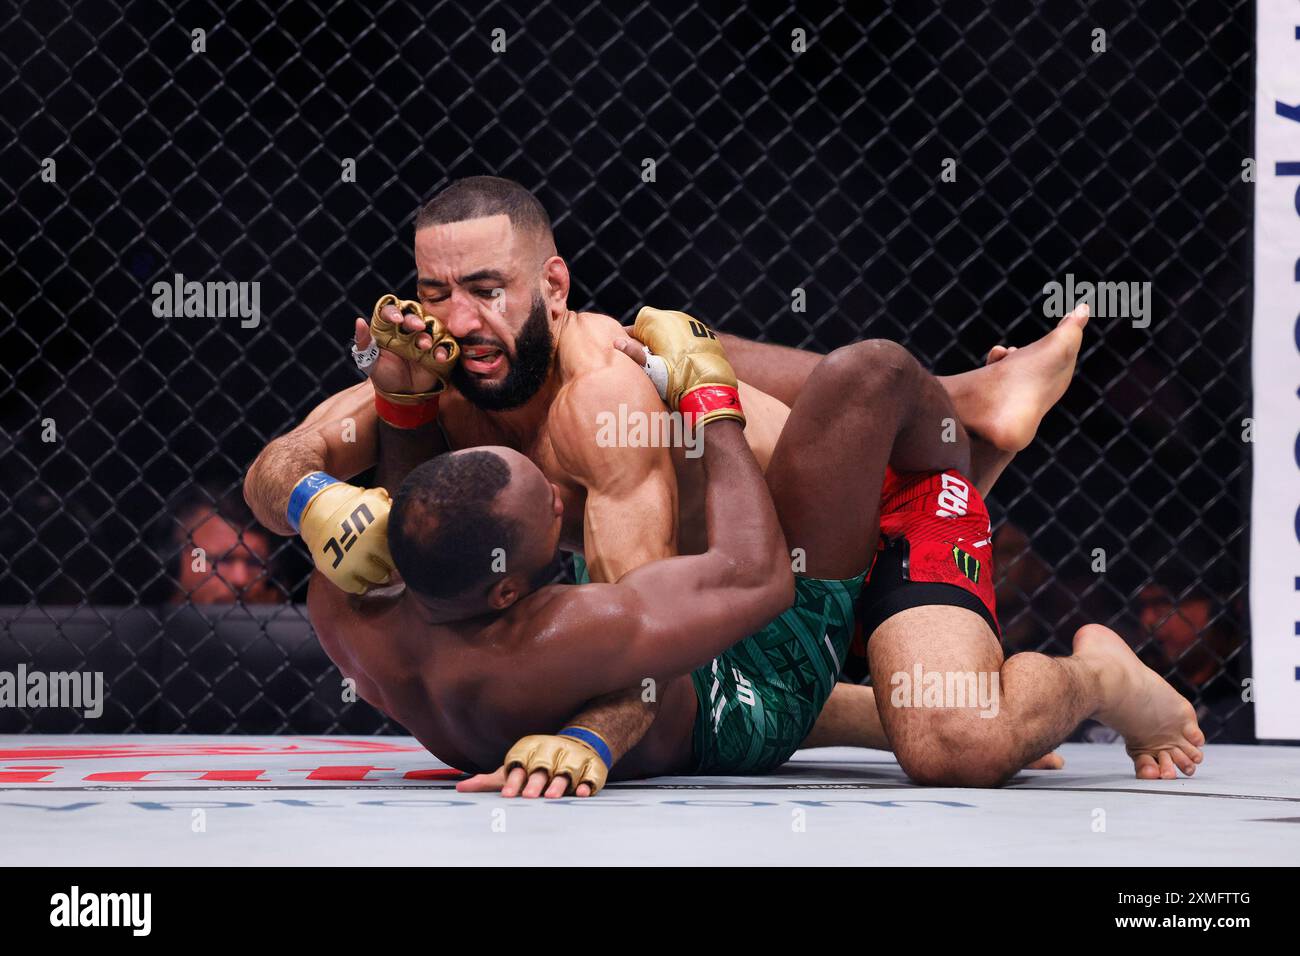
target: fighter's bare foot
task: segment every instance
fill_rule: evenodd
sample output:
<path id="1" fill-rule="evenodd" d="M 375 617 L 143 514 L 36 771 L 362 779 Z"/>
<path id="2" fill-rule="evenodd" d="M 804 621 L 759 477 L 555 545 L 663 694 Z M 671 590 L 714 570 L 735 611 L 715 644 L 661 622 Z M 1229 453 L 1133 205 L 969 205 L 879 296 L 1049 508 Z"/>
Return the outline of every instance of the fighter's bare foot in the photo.
<path id="1" fill-rule="evenodd" d="M 1065 392 L 1072 378 L 1089 312 L 1087 305 L 1081 305 L 1059 322 L 1056 328 L 1032 344 L 1017 348 L 996 346 L 991 350 L 985 367 L 951 379 L 954 385 L 960 384 L 963 394 L 963 421 L 969 431 L 1003 452 L 1017 453 L 1032 441 L 1043 417 Z"/>
<path id="2" fill-rule="evenodd" d="M 1154 671 L 1144 665 L 1120 636 L 1110 629 L 1099 625 L 1087 625 L 1076 632 L 1073 643 L 1076 656 L 1094 667 L 1099 680 L 1103 704 L 1095 718 L 1122 734 L 1139 779 L 1176 779 L 1175 767 L 1190 776 L 1203 758 L 1204 737 L 1191 704 Z"/>

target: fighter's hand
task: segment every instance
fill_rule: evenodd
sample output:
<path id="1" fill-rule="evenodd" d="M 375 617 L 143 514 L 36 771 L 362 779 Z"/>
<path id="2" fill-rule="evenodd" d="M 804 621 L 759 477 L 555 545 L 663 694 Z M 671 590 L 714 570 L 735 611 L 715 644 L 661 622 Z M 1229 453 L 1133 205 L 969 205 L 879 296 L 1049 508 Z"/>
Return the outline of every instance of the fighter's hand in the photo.
<path id="1" fill-rule="evenodd" d="M 387 529 L 391 503 L 388 493 L 384 488 L 365 489 L 341 482 L 333 482 L 314 493 L 301 512 L 299 529 L 317 570 L 345 592 L 360 594 L 389 582 L 394 568 L 387 541 Z"/>
<path id="2" fill-rule="evenodd" d="M 374 341 L 380 352 L 368 373 L 376 388 L 386 395 L 431 396 L 443 391 L 459 356 L 458 344 L 437 319 L 424 313 L 417 301 L 399 300 L 392 294 L 380 297 L 369 320 L 357 317 L 354 329 L 356 349 L 364 352 Z"/>
<path id="3" fill-rule="evenodd" d="M 731 418 L 744 424 L 745 418 L 740 406 L 737 378 L 715 333 L 701 322 L 682 312 L 644 307 L 639 311 L 634 327 L 634 338 L 646 348 L 638 351 L 626 342 L 616 342 L 615 347 L 637 361 L 639 352 L 642 366 L 670 408 L 689 417 L 697 427 L 716 419 Z"/>
<path id="4" fill-rule="evenodd" d="M 591 729 L 570 727 L 561 735 L 531 735 L 520 739 L 507 753 L 503 766 L 495 774 L 478 776 L 458 784 L 457 789 L 466 792 L 500 790 L 504 797 L 520 795 L 530 798 L 544 795 L 549 798 L 556 798 L 571 793 L 581 796 L 595 795 L 605 785 L 609 768 L 597 749 L 584 740 L 572 735 L 569 731 L 586 735 L 605 746 Z"/>
<path id="5" fill-rule="evenodd" d="M 570 778 L 563 776 L 552 777 L 547 770 L 539 769 L 530 774 L 521 766 L 516 766 L 507 773 L 505 766 L 490 774 L 479 774 L 457 783 L 456 790 L 464 793 L 487 792 L 500 792 L 503 797 L 510 798 L 521 796 L 528 798 L 544 797 L 548 799 L 554 799 L 565 796 L 569 792 Z M 575 791 L 575 796 L 586 797 L 593 795 L 592 786 L 582 782 Z"/>

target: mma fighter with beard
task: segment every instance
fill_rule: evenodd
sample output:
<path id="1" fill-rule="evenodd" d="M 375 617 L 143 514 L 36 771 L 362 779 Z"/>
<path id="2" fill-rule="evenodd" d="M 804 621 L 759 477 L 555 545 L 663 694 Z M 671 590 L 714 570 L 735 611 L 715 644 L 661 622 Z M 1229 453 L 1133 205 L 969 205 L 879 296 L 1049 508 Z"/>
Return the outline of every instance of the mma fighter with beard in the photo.
<path id="1" fill-rule="evenodd" d="M 764 773 L 780 765 L 804 741 L 835 683 L 852 635 L 856 603 L 886 518 L 913 542 L 912 559 L 947 561 L 947 536 L 972 549 L 987 535 L 988 513 L 960 473 L 969 466 L 965 434 L 948 443 L 934 423 L 953 417 L 944 392 L 903 349 L 889 343 L 861 342 L 826 357 L 809 377 L 763 478 L 736 424 L 744 421 L 734 376 L 712 334 L 690 316 L 646 308 L 637 317 L 637 338 L 652 344 L 663 370 L 657 384 L 675 412 L 685 409 L 704 434 L 707 548 L 703 554 L 654 561 L 609 584 L 539 586 L 562 535 L 563 507 L 557 488 L 523 454 L 497 446 L 441 454 L 403 473 L 420 456 L 384 455 L 388 481 L 403 479 L 386 530 L 405 588 L 398 593 L 351 597 L 315 573 L 307 605 L 322 645 L 367 700 L 406 726 L 431 752 L 461 769 L 485 768 L 526 727 L 551 724 L 602 692 L 648 678 L 663 688 L 659 719 L 615 768 L 623 777 L 672 773 Z M 1022 653 L 1006 662 L 1006 717 L 985 735 L 1001 761 L 994 784 L 1055 745 L 1085 716 L 1112 722 L 1131 745 L 1194 764 L 1200 754 L 1169 729 L 1189 706 L 1105 628 L 1081 629 L 1069 659 Z M 944 643 L 993 619 L 990 577 L 945 575 L 952 585 L 907 593 L 883 577 L 877 556 L 866 608 L 883 599 L 893 607 L 872 634 L 893 648 L 908 629 L 884 623 L 913 609 L 924 612 L 933 632 L 912 622 L 910 636 Z M 784 541 L 808 551 L 808 572 L 791 579 Z M 600 739 L 582 726 L 566 728 L 562 740 L 599 749 Z M 965 506 L 943 519 L 930 512 L 956 487 Z M 605 777 L 582 769 L 571 779 L 596 790 Z M 290 518 L 303 518 L 312 499 L 289 503 Z M 510 554 L 513 571 L 494 567 L 496 553 Z M 957 755 L 988 773 L 979 753 Z"/>
<path id="2" fill-rule="evenodd" d="M 585 556 L 591 581 L 613 581 L 652 560 L 704 550 L 703 477 L 687 467 L 683 449 L 604 447 L 595 440 L 597 416 L 623 405 L 633 413 L 659 414 L 664 407 L 646 376 L 609 346 L 623 331 L 611 317 L 568 310 L 569 277 L 540 204 L 519 185 L 487 176 L 455 182 L 422 209 L 416 223 L 417 307 L 400 312 L 395 301 L 377 307 L 371 321 L 391 345 L 411 348 L 405 357 L 387 346 L 374 355 L 370 379 L 323 402 L 298 429 L 272 442 L 251 467 L 245 493 L 261 522 L 283 534 L 297 530 L 288 518 L 292 501 L 311 503 L 301 527 L 319 571 L 342 589 L 355 593 L 388 582 L 393 570 L 383 530 L 390 502 L 385 491 L 335 483 L 323 492 L 311 479 L 319 461 L 328 460 L 330 473 L 349 477 L 375 464 L 378 430 L 398 442 L 413 443 L 424 429 L 435 428 L 452 448 L 502 446 L 523 453 L 555 485 L 564 513 L 559 547 Z M 971 478 L 981 489 L 1031 437 L 1041 418 L 1070 380 L 1083 322 L 1068 320 L 1042 340 L 984 369 L 941 380 L 963 425 L 987 441 L 974 447 Z M 790 410 L 786 405 L 743 381 L 756 376 L 784 388 L 786 358 L 804 354 L 723 337 L 741 370 L 739 396 L 748 416 L 744 434 L 761 467 L 766 467 Z M 603 717 L 582 716 L 620 738 L 634 739 L 654 717 L 637 687 L 594 708 Z M 883 739 L 869 689 L 848 709 L 830 707 L 837 728 L 853 728 L 851 740 L 822 736 L 819 742 L 881 747 Z M 374 516 L 366 528 L 352 528 L 346 520 L 363 504 Z M 372 345 L 366 321 L 357 320 L 357 347 L 364 356 Z M 356 423 L 356 442 L 341 442 L 344 421 Z M 448 367 L 455 387 L 435 394 Z M 851 692 L 841 684 L 830 701 Z M 393 488 L 381 471 L 377 483 Z"/>

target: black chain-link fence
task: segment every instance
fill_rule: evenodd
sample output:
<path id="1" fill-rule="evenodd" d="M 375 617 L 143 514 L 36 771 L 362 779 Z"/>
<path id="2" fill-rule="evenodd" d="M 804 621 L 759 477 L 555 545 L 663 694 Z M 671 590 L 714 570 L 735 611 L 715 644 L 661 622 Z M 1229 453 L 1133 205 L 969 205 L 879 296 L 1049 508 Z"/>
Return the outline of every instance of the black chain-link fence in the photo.
<path id="1" fill-rule="evenodd" d="M 1064 0 L 828 5 L 537 4 L 355 3 L 47 2 L 12 6 L 3 25 L 4 180 L 0 417 L 5 445 L 0 473 L 0 666 L 103 671 L 108 704 L 96 721 L 69 710 L 0 709 L 2 730 L 356 732 L 390 728 L 364 704 L 340 704 L 339 676 L 315 645 L 301 606 L 308 567 L 299 545 L 258 531 L 238 499 L 242 473 L 263 445 L 356 375 L 343 347 L 352 321 L 383 291 L 413 291 L 412 212 L 452 177 L 489 172 L 520 179 L 547 205 L 576 284 L 570 305 L 627 318 L 644 302 L 686 309 L 725 330 L 823 351 L 864 336 L 897 338 L 941 373 L 969 368 L 995 343 L 1024 344 L 1046 331 L 1043 285 L 1054 280 L 1151 282 L 1150 327 L 1117 318 L 1092 320 L 1075 384 L 995 490 L 1001 614 L 1010 648 L 1065 652 L 1077 624 L 1094 619 L 1114 625 L 1198 704 L 1210 739 L 1252 740 L 1244 627 L 1249 195 L 1240 170 L 1250 152 L 1253 22 L 1248 0 Z M 260 320 L 154 317 L 154 282 L 260 282 Z M 223 556 L 206 575 L 192 568 L 192 548 Z"/>

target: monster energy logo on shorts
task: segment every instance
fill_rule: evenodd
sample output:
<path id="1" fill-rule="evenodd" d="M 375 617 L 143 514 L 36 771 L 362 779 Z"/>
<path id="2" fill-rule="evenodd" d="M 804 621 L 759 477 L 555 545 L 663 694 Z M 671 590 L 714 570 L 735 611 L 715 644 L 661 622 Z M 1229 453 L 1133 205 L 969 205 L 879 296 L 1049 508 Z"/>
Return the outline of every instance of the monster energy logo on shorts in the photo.
<path id="1" fill-rule="evenodd" d="M 978 583 L 980 568 L 980 561 L 954 545 L 952 552 L 956 565 L 962 574 L 973 583 Z"/>

